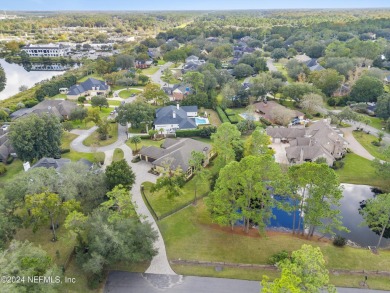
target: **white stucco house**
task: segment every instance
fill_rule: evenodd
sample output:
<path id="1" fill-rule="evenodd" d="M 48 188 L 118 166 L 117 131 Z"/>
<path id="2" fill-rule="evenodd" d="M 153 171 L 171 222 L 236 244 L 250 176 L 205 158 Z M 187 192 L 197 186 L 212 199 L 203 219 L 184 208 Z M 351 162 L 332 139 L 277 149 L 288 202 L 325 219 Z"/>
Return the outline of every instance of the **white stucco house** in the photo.
<path id="1" fill-rule="evenodd" d="M 162 134 L 173 133 L 179 129 L 197 129 L 196 119 L 194 118 L 198 116 L 198 106 L 184 106 L 180 107 L 178 103 L 177 106 L 167 106 L 156 110 L 156 117 L 154 121 L 154 128 L 159 131 L 162 130 Z"/>

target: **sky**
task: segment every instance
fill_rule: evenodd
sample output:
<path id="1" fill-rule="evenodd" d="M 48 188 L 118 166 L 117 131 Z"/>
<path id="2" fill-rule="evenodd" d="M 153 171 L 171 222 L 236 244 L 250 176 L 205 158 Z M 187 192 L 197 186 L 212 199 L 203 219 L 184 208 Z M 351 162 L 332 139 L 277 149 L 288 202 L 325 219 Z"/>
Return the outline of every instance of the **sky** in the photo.
<path id="1" fill-rule="evenodd" d="M 221 10 L 244 9 L 287 9 L 312 8 L 390 8 L 390 0 L 329 0 L 322 1 L 310 0 L 188 0 L 93 0 L 0 0 L 0 10 L 17 10 L 25 11 L 32 10 L 47 10 L 51 11 L 60 10 L 113 10 L 117 11 L 130 10 Z"/>

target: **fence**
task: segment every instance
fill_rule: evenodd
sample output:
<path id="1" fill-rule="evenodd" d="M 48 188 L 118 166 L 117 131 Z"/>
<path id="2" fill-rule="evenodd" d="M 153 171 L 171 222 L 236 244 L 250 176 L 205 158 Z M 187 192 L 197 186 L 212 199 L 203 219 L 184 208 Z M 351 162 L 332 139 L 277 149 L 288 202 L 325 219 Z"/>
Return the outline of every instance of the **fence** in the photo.
<path id="1" fill-rule="evenodd" d="M 145 186 L 141 185 L 141 194 L 143 198 L 146 203 L 148 208 L 152 215 L 155 220 L 155 221 L 159 221 L 183 209 L 187 207 L 192 204 L 195 201 L 191 200 L 181 205 L 170 211 L 159 216 L 157 214 L 153 208 L 144 192 L 144 187 Z M 198 200 L 206 196 L 207 196 L 208 192 L 197 197 L 197 201 Z"/>

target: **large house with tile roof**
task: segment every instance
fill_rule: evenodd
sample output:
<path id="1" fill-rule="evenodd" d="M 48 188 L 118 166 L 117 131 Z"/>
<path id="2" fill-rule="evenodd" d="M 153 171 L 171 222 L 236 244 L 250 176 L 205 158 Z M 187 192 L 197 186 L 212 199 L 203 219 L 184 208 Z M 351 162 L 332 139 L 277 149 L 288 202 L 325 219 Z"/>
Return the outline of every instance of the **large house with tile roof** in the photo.
<path id="1" fill-rule="evenodd" d="M 335 160 L 340 159 L 344 156 L 347 150 L 348 142 L 343 138 L 343 134 L 337 129 L 331 126 L 328 120 L 324 119 L 313 124 L 306 128 L 300 128 L 268 127 L 266 130 L 268 135 L 272 137 L 273 143 L 287 143 L 290 145 L 285 148 L 288 161 L 291 164 L 299 164 L 308 161 L 315 161 L 320 158 L 324 158 L 329 166 L 332 166 Z"/>
<path id="2" fill-rule="evenodd" d="M 198 115 L 198 106 L 184 106 L 180 107 L 178 103 L 177 106 L 167 106 L 156 110 L 156 117 L 154 121 L 154 126 L 156 130 L 161 131 L 165 134 L 172 133 L 179 129 L 196 129 L 197 125 L 195 119 Z"/>
<path id="3" fill-rule="evenodd" d="M 70 87 L 67 93 L 67 97 L 70 99 L 76 99 L 81 96 L 85 96 L 106 95 L 110 90 L 110 86 L 104 81 L 93 78 L 89 78 L 85 81 L 80 83 L 81 84 L 74 85 Z"/>
<path id="4" fill-rule="evenodd" d="M 139 153 L 140 159 L 152 163 L 153 167 L 157 172 L 161 173 L 164 168 L 168 167 L 172 170 L 179 168 L 185 172 L 188 177 L 192 175 L 192 168 L 190 167 L 191 153 L 194 151 L 203 152 L 206 158 L 203 165 L 207 166 L 213 154 L 211 145 L 200 141 L 188 138 L 178 139 L 167 138 L 162 145 L 161 148 L 153 146 L 142 147 Z"/>

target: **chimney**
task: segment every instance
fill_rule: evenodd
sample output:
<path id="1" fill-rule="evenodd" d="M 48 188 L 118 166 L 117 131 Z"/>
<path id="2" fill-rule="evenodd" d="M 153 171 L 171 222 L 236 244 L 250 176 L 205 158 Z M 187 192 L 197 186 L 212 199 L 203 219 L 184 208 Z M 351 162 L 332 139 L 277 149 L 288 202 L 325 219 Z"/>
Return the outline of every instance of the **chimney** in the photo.
<path id="1" fill-rule="evenodd" d="M 177 103 L 177 107 L 178 111 L 180 107 L 179 104 L 180 103 Z"/>
<path id="2" fill-rule="evenodd" d="M 174 120 L 176 117 L 176 113 L 177 112 L 173 111 L 173 116 Z"/>

